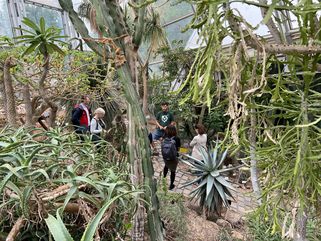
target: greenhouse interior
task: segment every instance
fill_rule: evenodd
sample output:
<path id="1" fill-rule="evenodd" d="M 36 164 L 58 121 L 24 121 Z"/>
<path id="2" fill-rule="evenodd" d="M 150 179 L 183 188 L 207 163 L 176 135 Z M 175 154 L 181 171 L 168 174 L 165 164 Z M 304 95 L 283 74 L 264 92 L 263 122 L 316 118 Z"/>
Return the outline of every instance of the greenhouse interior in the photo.
<path id="1" fill-rule="evenodd" d="M 314 0 L 56 0 L 0 0 L 0 241 L 128 241 L 277 241 L 282 240 L 305 241 L 321 241 L 321 2 Z"/>

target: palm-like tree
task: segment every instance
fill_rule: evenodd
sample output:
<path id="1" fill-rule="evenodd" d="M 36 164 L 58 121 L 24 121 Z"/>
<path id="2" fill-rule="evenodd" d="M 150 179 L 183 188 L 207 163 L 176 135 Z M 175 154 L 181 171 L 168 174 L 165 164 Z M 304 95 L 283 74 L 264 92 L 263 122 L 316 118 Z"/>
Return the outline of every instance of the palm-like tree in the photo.
<path id="1" fill-rule="evenodd" d="M 22 22 L 30 29 L 21 28 L 17 28 L 25 34 L 17 37 L 18 43 L 22 43 L 27 45 L 26 49 L 21 56 L 25 56 L 34 52 L 38 55 L 42 55 L 44 63 L 41 76 L 38 82 L 39 92 L 40 95 L 48 106 L 51 108 L 50 125 L 53 125 L 55 120 L 58 107 L 53 101 L 49 99 L 47 94 L 45 90 L 45 81 L 48 75 L 50 66 L 50 55 L 56 52 L 59 54 L 64 55 L 64 52 L 58 44 L 62 44 L 66 43 L 60 40 L 65 37 L 60 35 L 61 30 L 53 26 L 47 27 L 45 21 L 42 16 L 38 25 L 34 22 L 28 18 L 24 18 Z"/>

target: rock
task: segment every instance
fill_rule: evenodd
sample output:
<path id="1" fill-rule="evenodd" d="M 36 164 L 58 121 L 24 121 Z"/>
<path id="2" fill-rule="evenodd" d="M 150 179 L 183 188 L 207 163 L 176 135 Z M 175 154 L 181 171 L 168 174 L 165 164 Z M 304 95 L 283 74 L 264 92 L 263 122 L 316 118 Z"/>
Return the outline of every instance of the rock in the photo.
<path id="1" fill-rule="evenodd" d="M 232 238 L 235 239 L 240 240 L 244 240 L 244 238 L 243 234 L 240 233 L 240 232 L 233 230 L 231 234 Z"/>
<path id="2" fill-rule="evenodd" d="M 218 219 L 216 222 L 216 224 L 222 227 L 231 227 L 231 224 L 227 221 L 223 219 Z"/>

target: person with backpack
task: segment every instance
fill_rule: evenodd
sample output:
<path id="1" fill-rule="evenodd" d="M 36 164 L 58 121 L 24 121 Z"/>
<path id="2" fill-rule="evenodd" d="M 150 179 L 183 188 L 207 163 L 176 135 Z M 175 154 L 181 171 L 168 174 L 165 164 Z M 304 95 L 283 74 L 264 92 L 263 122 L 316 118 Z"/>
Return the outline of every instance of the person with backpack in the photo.
<path id="1" fill-rule="evenodd" d="M 180 139 L 177 136 L 177 131 L 175 125 L 171 125 L 166 127 L 165 133 L 165 137 L 161 145 L 162 154 L 163 158 L 165 164 L 163 172 L 164 178 L 167 176 L 169 169 L 171 173 L 170 178 L 170 183 L 169 190 L 170 190 L 174 189 L 175 185 L 174 185 L 177 166 L 178 164 L 178 151 L 181 145 Z"/>
<path id="2" fill-rule="evenodd" d="M 190 144 L 191 147 L 193 147 L 192 153 L 192 157 L 196 158 L 198 160 L 203 161 L 204 158 L 203 157 L 201 151 L 202 147 L 205 150 L 207 150 L 207 136 L 205 133 L 205 128 L 202 124 L 198 124 L 196 125 L 195 126 L 195 130 L 197 134 L 193 139 Z"/>
<path id="3" fill-rule="evenodd" d="M 92 141 L 95 142 L 99 142 L 101 139 L 102 141 L 102 133 L 106 126 L 103 120 L 105 113 L 104 109 L 100 108 L 97 108 L 94 113 L 94 116 L 91 121 L 90 128 L 90 132 L 92 135 Z"/>
<path id="4" fill-rule="evenodd" d="M 90 102 L 90 98 L 87 96 L 82 96 L 81 101 L 81 103 L 74 106 L 74 108 L 72 112 L 72 124 L 74 125 L 75 131 L 78 134 L 84 134 L 89 131 L 90 121 L 91 123 L 91 117 L 92 115 L 91 110 L 89 106 Z"/>

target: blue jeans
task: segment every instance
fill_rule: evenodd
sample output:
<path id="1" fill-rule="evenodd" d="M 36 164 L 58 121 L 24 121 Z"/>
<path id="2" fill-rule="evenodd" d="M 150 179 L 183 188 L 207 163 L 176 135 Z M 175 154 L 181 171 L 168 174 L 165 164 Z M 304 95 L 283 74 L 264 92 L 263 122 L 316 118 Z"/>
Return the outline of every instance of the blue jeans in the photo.
<path id="1" fill-rule="evenodd" d="M 158 140 L 163 137 L 164 137 L 165 133 L 165 131 L 158 128 L 152 133 L 153 140 Z"/>

